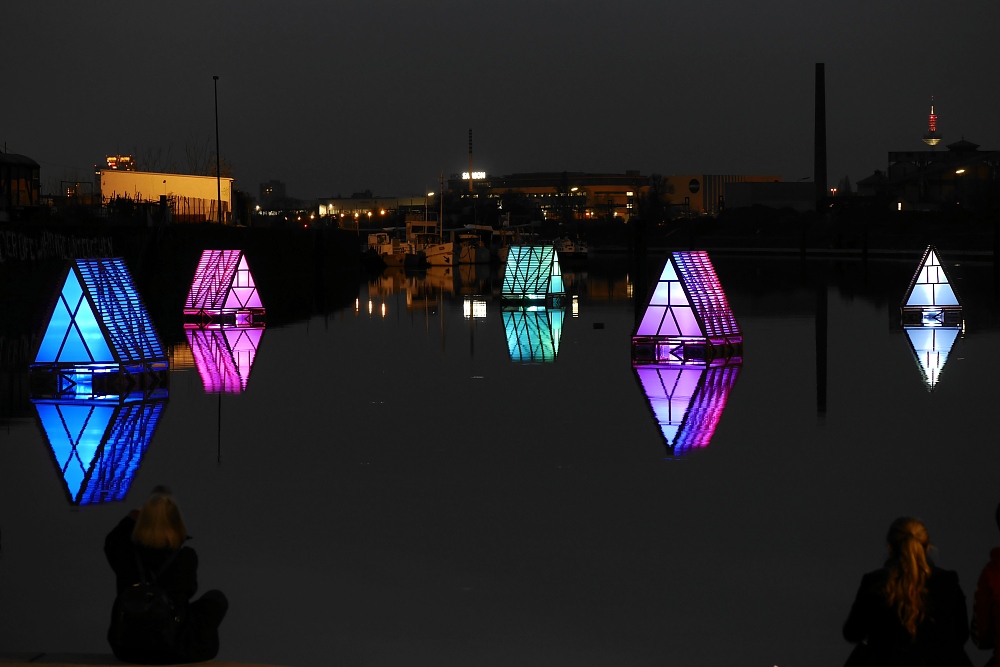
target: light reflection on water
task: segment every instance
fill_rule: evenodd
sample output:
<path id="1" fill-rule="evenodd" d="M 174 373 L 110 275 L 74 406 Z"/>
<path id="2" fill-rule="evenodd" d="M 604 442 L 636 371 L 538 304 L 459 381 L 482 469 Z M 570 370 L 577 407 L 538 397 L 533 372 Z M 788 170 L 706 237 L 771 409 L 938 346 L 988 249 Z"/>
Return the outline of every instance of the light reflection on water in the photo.
<path id="1" fill-rule="evenodd" d="M 0 651 L 101 651 L 113 581 L 99 548 L 105 532 L 155 484 L 168 483 L 177 492 L 201 559 L 201 585 L 225 590 L 233 606 L 223 627 L 221 659 L 291 664 L 593 664 L 729 664 L 736 655 L 749 664 L 841 664 L 849 651 L 838 635 L 861 573 L 879 566 L 887 524 L 901 513 L 925 519 L 941 565 L 958 571 L 967 596 L 995 538 L 992 516 L 997 500 L 993 383 L 1000 369 L 995 310 L 973 309 L 930 393 L 906 335 L 891 319 L 913 263 L 873 263 L 864 276 L 856 262 L 830 268 L 819 300 L 813 267 L 794 261 L 713 259 L 744 334 L 744 361 L 708 445 L 673 461 L 649 399 L 630 362 L 630 337 L 635 327 L 634 284 L 623 269 L 564 271 L 568 293 L 577 295 L 579 317 L 564 318 L 558 352 L 550 363 L 514 363 L 493 278 L 479 271 L 421 279 L 400 273 L 362 284 L 356 306 L 282 326 L 269 326 L 241 394 L 208 394 L 197 370 L 173 368 L 169 401 L 125 501 L 72 509 L 40 426 L 15 422 L 0 438 L 0 589 Z M 39 581 L 73 594 L 55 611 L 36 594 Z M 465 296 L 483 297 L 485 317 L 464 317 Z M 992 274 L 969 267 L 960 278 L 990 281 Z M 816 407 L 822 377 L 825 381 L 825 412 Z M 190 355 L 178 341 L 172 359 Z"/>

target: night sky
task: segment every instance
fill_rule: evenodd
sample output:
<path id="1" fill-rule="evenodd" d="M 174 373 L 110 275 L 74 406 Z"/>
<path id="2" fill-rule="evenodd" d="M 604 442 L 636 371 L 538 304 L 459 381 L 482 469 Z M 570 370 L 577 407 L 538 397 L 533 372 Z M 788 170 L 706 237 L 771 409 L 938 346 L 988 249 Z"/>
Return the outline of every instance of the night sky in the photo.
<path id="1" fill-rule="evenodd" d="M 90 179 L 92 166 L 113 152 L 132 153 L 146 169 L 158 151 L 161 163 L 187 164 L 186 153 L 215 149 L 213 76 L 217 74 L 221 155 L 232 165 L 237 187 L 256 195 L 261 181 L 284 180 L 289 196 L 310 199 L 369 189 L 382 196 L 413 196 L 437 187 L 437 177 L 468 169 L 468 129 L 474 132 L 474 168 L 493 174 L 533 171 L 623 172 L 635 168 L 646 174 L 770 174 L 791 181 L 813 176 L 814 63 L 826 65 L 830 186 L 848 175 L 853 183 L 886 165 L 887 150 L 920 150 L 933 94 L 944 145 L 965 137 L 987 149 L 1000 149 L 1000 102 L 994 37 L 1000 24 L 1000 3 L 990 0 L 944 3 L 915 0 L 818 2 L 713 0 L 698 2 L 512 0 L 504 3 L 371 1 L 366 3 L 260 2 L 87 3 L 42 1 L 5 3 L 0 35 L 5 62 L 0 109 L 0 145 L 41 163 L 43 191 L 55 191 L 60 180 Z"/>

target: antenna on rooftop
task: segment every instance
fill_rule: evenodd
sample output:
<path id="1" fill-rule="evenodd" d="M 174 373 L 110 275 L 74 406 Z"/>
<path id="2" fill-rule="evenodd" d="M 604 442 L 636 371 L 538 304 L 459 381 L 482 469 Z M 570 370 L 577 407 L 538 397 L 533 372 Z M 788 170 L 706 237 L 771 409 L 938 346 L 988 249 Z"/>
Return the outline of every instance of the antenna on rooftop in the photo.
<path id="1" fill-rule="evenodd" d="M 934 97 L 931 95 L 931 104 L 928 122 L 928 131 L 923 138 L 924 143 L 930 146 L 936 146 L 941 141 L 942 137 L 937 132 L 937 116 L 934 109 Z"/>

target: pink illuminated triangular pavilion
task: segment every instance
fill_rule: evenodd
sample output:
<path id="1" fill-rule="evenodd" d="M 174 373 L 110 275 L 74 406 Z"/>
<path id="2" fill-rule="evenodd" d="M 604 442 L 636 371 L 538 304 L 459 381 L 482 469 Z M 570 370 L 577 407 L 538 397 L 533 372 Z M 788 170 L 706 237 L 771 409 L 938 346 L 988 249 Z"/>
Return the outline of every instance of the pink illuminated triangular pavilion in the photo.
<path id="1" fill-rule="evenodd" d="M 633 362 L 638 363 L 680 363 L 742 356 L 742 335 L 708 255 L 703 251 L 676 251 L 669 256 L 654 289 L 645 313 L 633 337 Z"/>
<path id="2" fill-rule="evenodd" d="M 185 305 L 184 312 L 186 322 L 197 326 L 209 324 L 233 324 L 246 326 L 261 320 L 265 312 L 245 255 L 242 250 L 203 250 Z"/>

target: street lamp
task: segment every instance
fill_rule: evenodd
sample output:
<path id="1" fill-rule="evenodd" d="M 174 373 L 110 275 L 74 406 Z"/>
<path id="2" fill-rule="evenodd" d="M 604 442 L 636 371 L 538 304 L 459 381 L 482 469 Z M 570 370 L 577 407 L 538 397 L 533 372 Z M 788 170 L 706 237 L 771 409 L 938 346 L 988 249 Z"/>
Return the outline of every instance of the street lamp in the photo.
<path id="1" fill-rule="evenodd" d="M 217 163 L 217 194 L 218 220 L 221 224 L 223 222 L 221 202 L 221 175 L 220 164 L 219 141 L 218 107 L 217 94 L 217 82 L 219 78 L 217 75 L 213 75 L 214 86 L 215 108 L 216 151 Z"/>

